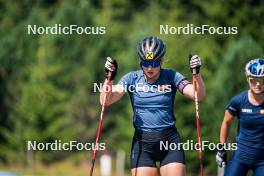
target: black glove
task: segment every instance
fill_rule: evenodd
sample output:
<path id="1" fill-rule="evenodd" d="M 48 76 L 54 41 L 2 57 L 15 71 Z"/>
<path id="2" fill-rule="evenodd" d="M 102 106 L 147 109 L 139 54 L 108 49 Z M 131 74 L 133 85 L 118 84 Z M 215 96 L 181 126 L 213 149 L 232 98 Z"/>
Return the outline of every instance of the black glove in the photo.
<path id="1" fill-rule="evenodd" d="M 221 168 L 227 164 L 227 153 L 225 149 L 224 148 L 224 144 L 218 144 L 219 147 L 216 155 L 216 163 L 217 163 L 220 168 L 221 166 Z"/>
<path id="2" fill-rule="evenodd" d="M 190 53 L 189 57 L 189 61 L 190 69 L 193 75 L 194 74 L 198 74 L 200 70 L 201 64 L 201 60 L 198 55 L 191 55 Z"/>
<path id="3" fill-rule="evenodd" d="M 105 63 L 105 66 L 104 66 L 106 74 L 106 78 L 108 78 L 108 73 L 111 72 L 111 75 L 110 80 L 113 80 L 115 77 L 117 73 L 118 65 L 116 60 L 109 57 L 107 57 L 107 59 Z"/>

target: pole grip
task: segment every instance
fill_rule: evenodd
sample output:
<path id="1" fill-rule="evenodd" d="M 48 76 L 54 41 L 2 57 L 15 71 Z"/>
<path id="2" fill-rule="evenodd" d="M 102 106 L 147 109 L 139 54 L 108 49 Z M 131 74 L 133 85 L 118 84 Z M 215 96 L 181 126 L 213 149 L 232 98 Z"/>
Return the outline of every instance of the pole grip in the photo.
<path id="1" fill-rule="evenodd" d="M 197 73 L 197 69 L 193 68 L 194 69 L 190 68 L 193 75 L 199 74 Z M 190 53 L 189 56 L 189 63 L 190 65 L 190 61 L 193 56 L 194 55 Z"/>

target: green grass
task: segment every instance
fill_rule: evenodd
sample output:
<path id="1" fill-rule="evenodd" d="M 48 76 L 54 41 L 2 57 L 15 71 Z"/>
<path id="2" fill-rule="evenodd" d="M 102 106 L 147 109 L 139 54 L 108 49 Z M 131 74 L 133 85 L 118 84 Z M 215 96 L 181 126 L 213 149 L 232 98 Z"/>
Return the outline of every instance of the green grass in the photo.
<path id="1" fill-rule="evenodd" d="M 90 166 L 89 167 L 87 158 L 79 160 L 75 158 L 69 158 L 69 159 L 50 164 L 51 165 L 45 165 L 39 162 L 34 164 L 33 168 L 26 168 L 19 166 L 12 165 L 8 166 L 4 165 L 0 165 L 0 170 L 8 171 L 16 173 L 23 176 L 74 176 L 87 176 L 89 172 Z M 100 176 L 100 172 L 99 169 L 98 164 L 96 164 L 93 176 Z M 125 176 L 129 176 L 130 172 L 128 170 Z M 111 175 L 115 175 L 114 173 Z"/>

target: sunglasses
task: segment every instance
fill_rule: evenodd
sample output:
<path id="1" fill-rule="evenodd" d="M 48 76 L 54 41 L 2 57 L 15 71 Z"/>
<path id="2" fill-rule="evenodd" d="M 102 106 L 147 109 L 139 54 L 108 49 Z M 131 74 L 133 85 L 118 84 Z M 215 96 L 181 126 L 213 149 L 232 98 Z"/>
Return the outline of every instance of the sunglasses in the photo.
<path id="1" fill-rule="evenodd" d="M 264 78 L 251 78 L 253 77 L 249 78 L 249 82 L 254 85 L 258 83 L 261 85 L 264 85 Z"/>
<path id="2" fill-rule="evenodd" d="M 154 68 L 160 66 L 161 64 L 161 62 L 149 61 L 147 61 L 141 60 L 140 64 L 141 66 L 146 67 L 150 66 Z"/>

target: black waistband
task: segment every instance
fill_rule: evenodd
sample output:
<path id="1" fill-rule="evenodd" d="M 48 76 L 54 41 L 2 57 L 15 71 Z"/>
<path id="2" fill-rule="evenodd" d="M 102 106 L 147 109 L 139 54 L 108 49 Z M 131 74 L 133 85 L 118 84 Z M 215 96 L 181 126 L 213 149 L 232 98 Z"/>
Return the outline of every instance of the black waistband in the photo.
<path id="1" fill-rule="evenodd" d="M 176 130 L 175 126 L 173 126 L 169 128 L 164 130 L 155 132 L 143 131 L 136 130 L 134 134 L 134 138 L 140 141 L 147 142 L 155 142 L 164 140 L 168 140 L 174 137 L 177 137 L 178 135 L 177 128 Z"/>

